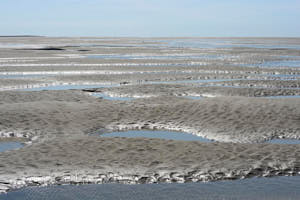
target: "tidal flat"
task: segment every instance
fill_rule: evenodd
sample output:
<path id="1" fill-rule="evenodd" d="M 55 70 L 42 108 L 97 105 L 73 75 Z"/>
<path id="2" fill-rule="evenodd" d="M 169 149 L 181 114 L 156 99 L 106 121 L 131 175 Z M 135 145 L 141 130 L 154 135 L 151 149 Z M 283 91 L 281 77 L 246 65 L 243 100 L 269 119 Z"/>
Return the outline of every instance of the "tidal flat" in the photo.
<path id="1" fill-rule="evenodd" d="M 142 184 L 161 183 L 212 182 L 260 177 L 271 177 L 294 176 L 300 175 L 300 147 L 298 142 L 300 138 L 300 67 L 288 63 L 297 63 L 300 59 L 300 38 L 92 38 L 0 37 L 0 141 L 14 142 L 25 141 L 15 149 L 6 147 L 0 154 L 0 193 L 14 193 L 20 188 L 25 191 L 28 186 L 42 186 L 68 184 L 98 184 L 109 183 Z M 161 134 L 171 131 L 182 132 L 203 138 L 212 142 L 140 137 L 99 137 L 98 133 L 104 134 L 132 130 L 156 131 Z M 284 140 L 292 140 L 295 144 L 285 144 Z M 280 141 L 276 145 L 268 141 Z M 284 63 L 284 66 L 275 64 L 269 63 Z M 213 45 L 219 43 L 227 45 Z"/>

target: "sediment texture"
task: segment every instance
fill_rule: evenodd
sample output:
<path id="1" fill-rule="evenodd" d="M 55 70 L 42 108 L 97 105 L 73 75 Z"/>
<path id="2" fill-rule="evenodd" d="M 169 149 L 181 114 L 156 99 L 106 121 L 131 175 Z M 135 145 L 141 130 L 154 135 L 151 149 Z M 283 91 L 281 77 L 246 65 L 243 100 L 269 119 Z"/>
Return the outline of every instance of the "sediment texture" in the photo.
<path id="1" fill-rule="evenodd" d="M 101 138 L 97 137 L 83 136 L 82 137 L 62 138 L 58 138 L 47 142 L 26 147 L 17 151 L 8 152 L 0 154 L 1 165 L 0 192 L 13 188 L 30 185 L 97 183 L 117 182 L 122 183 L 141 183 L 206 181 L 230 179 L 244 178 L 256 176 L 295 175 L 299 172 L 299 149 L 297 145 L 248 144 L 220 143 L 183 142 L 179 141 L 152 139 Z M 2 160 L 10 160 L 4 164 Z"/>
<path id="2" fill-rule="evenodd" d="M 0 141 L 26 141 L 25 147 L 15 150 L 0 153 L 0 193 L 30 185 L 96 183 L 116 182 L 125 183 L 143 183 L 209 181 L 243 178 L 256 176 L 296 175 L 300 172 L 299 145 L 279 145 L 262 143 L 273 138 L 300 139 L 300 98 L 258 98 L 274 96 L 296 96 L 300 94 L 300 68 L 296 66 L 300 59 L 300 50 L 296 48 L 292 49 L 288 45 L 300 45 L 300 40 L 296 38 L 236 38 L 228 39 L 233 45 L 222 48 L 184 45 L 198 38 L 91 38 L 76 38 L 20 37 L 10 38 L 0 37 Z M 205 137 L 217 141 L 213 143 L 190 142 L 140 138 L 102 138 L 94 134 L 102 132 L 129 129 L 161 129 L 181 131 Z M 96 91 L 110 96 L 133 97 L 132 101 L 111 101 L 91 96 Z M 95 86 L 95 88 L 70 90 L 75 85 L 81 85 L 81 88 Z M 204 98 L 197 100 L 183 98 L 187 96 L 199 96 Z M 183 40 L 182 46 L 171 45 L 178 40 Z M 34 87 L 40 91 L 28 91 Z M 216 39 L 209 38 L 210 43 Z"/>

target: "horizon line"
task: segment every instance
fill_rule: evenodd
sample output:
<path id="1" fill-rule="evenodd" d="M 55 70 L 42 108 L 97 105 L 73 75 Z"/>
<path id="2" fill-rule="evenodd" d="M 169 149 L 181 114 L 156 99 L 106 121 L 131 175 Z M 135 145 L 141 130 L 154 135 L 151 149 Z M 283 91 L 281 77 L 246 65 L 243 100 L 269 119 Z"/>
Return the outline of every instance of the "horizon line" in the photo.
<path id="1" fill-rule="evenodd" d="M 300 38 L 300 36 L 95 36 L 74 36 L 70 35 L 70 36 L 63 35 L 59 36 L 43 35 L 29 35 L 23 34 L 25 35 L 0 35 L 0 37 L 40 37 L 57 38 L 61 37 L 76 38 L 212 38 L 210 39 L 217 38 Z"/>

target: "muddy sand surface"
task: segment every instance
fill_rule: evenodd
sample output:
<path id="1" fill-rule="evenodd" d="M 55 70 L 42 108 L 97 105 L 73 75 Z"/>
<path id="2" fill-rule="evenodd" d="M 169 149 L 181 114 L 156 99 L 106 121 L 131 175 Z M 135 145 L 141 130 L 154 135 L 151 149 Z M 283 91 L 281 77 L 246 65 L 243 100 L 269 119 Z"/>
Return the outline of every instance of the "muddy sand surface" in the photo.
<path id="1" fill-rule="evenodd" d="M 253 175 L 262 176 L 266 174 L 274 175 L 279 174 L 298 174 L 299 147 L 295 145 L 251 144 L 242 144 L 262 142 L 274 138 L 300 138 L 300 132 L 299 115 L 300 101 L 296 99 L 265 99 L 238 97 L 209 98 L 204 100 L 198 101 L 176 97 L 161 97 L 141 99 L 128 102 L 110 101 L 96 98 L 79 91 L 42 91 L 40 92 L 1 92 L 7 98 L 1 98 L 1 137 L 23 137 L 33 139 L 32 144 L 21 149 L 14 151 L 1 153 L 1 179 L 2 187 L 7 189 L 36 183 L 36 178 L 40 184 L 58 183 L 61 181 L 70 183 L 75 178 L 64 178 L 75 176 L 78 172 L 82 178 L 77 178 L 78 182 L 84 182 L 87 173 L 92 182 L 118 181 L 124 179 L 135 182 L 139 182 L 145 179 L 149 181 L 153 175 L 157 177 L 156 181 L 163 181 L 165 176 L 176 174 L 181 177 L 178 181 L 199 180 L 214 180 L 230 178 L 234 179 Z M 99 138 L 88 134 L 103 129 L 113 130 L 136 129 L 165 129 L 183 131 L 212 139 L 221 143 L 207 143 L 158 140 L 160 139 L 125 139 Z M 99 173 L 116 178 L 99 178 Z M 219 173 L 211 175 L 211 170 Z M 201 176 L 195 175 L 201 172 Z"/>
<path id="2" fill-rule="evenodd" d="M 196 38 L 72 38 L 20 37 L 12 38 L 0 37 L 0 141 L 24 141 L 25 147 L 0 153 L 0 193 L 31 185 L 98 183 L 116 182 L 123 183 L 196 182 L 246 178 L 256 176 L 296 175 L 300 173 L 299 145 L 275 144 L 263 143 L 275 138 L 300 139 L 300 98 L 258 98 L 278 96 L 299 96 L 299 80 L 300 68 L 287 66 L 283 68 L 275 66 L 262 67 L 266 62 L 275 61 L 297 60 L 300 55 L 300 50 L 294 46 L 300 45 L 300 40 L 296 38 L 239 38 L 221 39 L 231 43 L 221 47 L 207 48 Z M 94 133 L 126 130 L 130 129 L 165 130 L 180 131 L 204 137 L 216 141 L 211 143 L 143 138 L 101 138 Z M 118 97 L 135 97 L 130 101 L 112 101 L 90 95 L 95 92 Z M 102 86 L 86 89 L 68 89 L 67 85 L 80 85 L 82 88 L 97 84 Z M 198 96 L 205 97 L 198 100 L 183 98 L 185 96 Z M 214 38 L 205 38 L 209 42 L 214 42 Z M 38 91 L 24 91 L 34 87 Z M 63 90 L 58 90 L 60 85 L 64 86 Z"/>

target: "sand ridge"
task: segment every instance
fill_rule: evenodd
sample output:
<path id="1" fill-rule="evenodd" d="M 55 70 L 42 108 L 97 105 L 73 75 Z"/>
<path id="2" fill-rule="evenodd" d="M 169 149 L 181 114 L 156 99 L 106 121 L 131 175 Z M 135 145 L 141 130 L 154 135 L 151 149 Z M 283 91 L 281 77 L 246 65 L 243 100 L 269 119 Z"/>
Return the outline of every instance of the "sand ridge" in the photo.
<path id="1" fill-rule="evenodd" d="M 170 182 L 191 182 L 204 181 L 227 180 L 260 176 L 289 175 L 295 175 L 299 173 L 299 149 L 297 145 L 248 144 L 187 142 L 155 139 L 104 138 L 85 136 L 67 138 L 63 137 L 42 143 L 26 147 L 17 151 L 11 151 L 0 154 L 1 167 L 0 184 L 0 192 L 29 185 L 67 184 L 102 183 L 114 182 L 123 183 L 147 183 Z"/>

